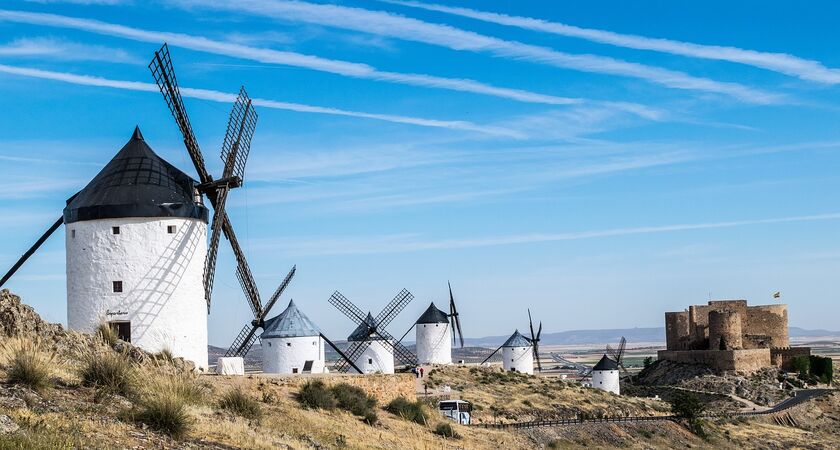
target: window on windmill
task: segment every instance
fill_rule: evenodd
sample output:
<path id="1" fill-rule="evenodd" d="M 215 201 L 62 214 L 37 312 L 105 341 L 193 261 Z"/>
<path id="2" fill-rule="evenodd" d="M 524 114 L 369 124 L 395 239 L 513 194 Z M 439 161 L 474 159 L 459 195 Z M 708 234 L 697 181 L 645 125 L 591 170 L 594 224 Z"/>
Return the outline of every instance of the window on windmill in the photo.
<path id="1" fill-rule="evenodd" d="M 291 343 L 289 342 L 287 342 L 287 347 L 290 347 L 291 345 Z"/>
<path id="2" fill-rule="evenodd" d="M 175 234 L 176 232 L 176 226 L 174 225 L 168 225 L 167 228 L 167 233 L 170 234 Z"/>
<path id="3" fill-rule="evenodd" d="M 75 239 L 76 235 L 76 230 L 74 229 L 72 230 L 71 231 L 71 239 Z"/>
<path id="4" fill-rule="evenodd" d="M 373 362 L 372 358 L 368 358 L 368 364 L 372 364 Z"/>
<path id="5" fill-rule="evenodd" d="M 117 235 L 121 234 L 120 233 L 120 228 L 119 226 L 116 226 L 112 227 L 112 234 Z"/>
<path id="6" fill-rule="evenodd" d="M 113 281 L 113 292 L 116 293 L 122 293 L 123 291 L 123 285 L 122 281 Z"/>

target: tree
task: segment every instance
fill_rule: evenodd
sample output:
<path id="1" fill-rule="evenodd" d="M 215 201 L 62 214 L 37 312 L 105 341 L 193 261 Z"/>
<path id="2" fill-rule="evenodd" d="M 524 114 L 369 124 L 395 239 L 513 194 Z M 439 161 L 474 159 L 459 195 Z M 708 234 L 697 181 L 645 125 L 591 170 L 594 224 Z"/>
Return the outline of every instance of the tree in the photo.
<path id="1" fill-rule="evenodd" d="M 695 434 L 705 439 L 707 436 L 703 427 L 702 415 L 705 411 L 707 406 L 694 392 L 678 391 L 668 400 L 672 410 L 677 417 L 684 419 L 688 422 L 688 428 Z"/>
<path id="2" fill-rule="evenodd" d="M 643 363 L 643 367 L 646 368 L 652 365 L 654 361 L 653 358 L 654 357 L 648 356 L 644 358 Z"/>

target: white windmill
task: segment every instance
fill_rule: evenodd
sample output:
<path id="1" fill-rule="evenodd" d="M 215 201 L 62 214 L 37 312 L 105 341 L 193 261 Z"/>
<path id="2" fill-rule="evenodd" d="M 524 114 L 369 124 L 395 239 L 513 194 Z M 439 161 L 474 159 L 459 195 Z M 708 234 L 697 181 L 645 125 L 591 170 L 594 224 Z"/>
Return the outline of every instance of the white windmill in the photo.
<path id="1" fill-rule="evenodd" d="M 325 373 L 325 345 L 318 327 L 299 309 L 292 299 L 286 309 L 277 316 L 265 321 L 264 330 L 260 337 L 263 361 L 263 369 L 264 373 L 280 374 Z"/>
<path id="2" fill-rule="evenodd" d="M 433 301 L 430 305 L 412 326 L 416 332 L 416 356 L 419 364 L 452 364 L 452 347 L 456 342 L 453 330 L 457 331 L 462 349 L 464 344 L 459 315 L 456 308 L 451 286 L 449 284 L 449 294 L 450 298 L 448 314 L 437 308 Z M 404 334 L 403 338 L 409 333 L 410 329 Z M 452 344 L 448 343 L 452 339 Z"/>
<path id="3" fill-rule="evenodd" d="M 366 316 L 363 311 L 357 307 L 339 292 L 335 291 L 328 301 L 358 326 L 348 338 L 349 346 L 341 361 L 335 366 L 338 371 L 347 371 L 351 366 L 357 373 L 394 373 L 395 359 L 402 364 L 416 365 L 416 357 L 387 331 L 386 327 L 413 298 L 411 293 L 404 289 L 374 318 L 369 311 Z"/>
<path id="4" fill-rule="evenodd" d="M 149 66 L 182 133 L 185 145 L 199 177 L 197 181 L 161 158 L 150 148 L 137 127 L 129 141 L 86 187 L 69 199 L 62 215 L 0 280 L 1 287 L 22 265 L 63 223 L 66 227 L 67 303 L 69 329 L 92 333 L 101 322 L 110 325 L 120 338 L 150 352 L 169 350 L 173 355 L 193 361 L 199 369 L 207 369 L 207 316 L 210 306 L 217 251 L 221 235 L 227 238 L 237 259 L 237 274 L 247 294 L 255 284 L 224 207 L 229 190 L 242 185 L 245 166 L 257 118 L 251 102 L 243 87 L 234 104 L 221 152 L 224 168 L 222 176 L 214 180 L 207 170 L 183 104 L 168 50 L 164 43 Z M 201 196 L 206 196 L 213 208 L 212 235 L 209 246 L 207 242 L 208 213 Z"/>
<path id="5" fill-rule="evenodd" d="M 542 322 L 539 323 L 538 331 L 535 334 L 530 310 L 528 310 L 531 338 L 527 338 L 517 330 L 499 347 L 490 354 L 481 364 L 484 364 L 500 350 L 502 351 L 503 370 L 507 371 L 518 372 L 534 375 L 534 362 L 536 361 L 538 370 L 541 372 L 541 363 L 539 357 L 539 345 L 542 327 Z"/>

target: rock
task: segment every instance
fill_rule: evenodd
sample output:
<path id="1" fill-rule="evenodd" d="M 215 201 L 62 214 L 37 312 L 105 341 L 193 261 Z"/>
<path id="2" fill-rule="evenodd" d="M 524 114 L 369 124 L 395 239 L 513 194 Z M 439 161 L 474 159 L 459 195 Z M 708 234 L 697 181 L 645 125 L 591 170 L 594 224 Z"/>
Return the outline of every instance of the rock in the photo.
<path id="1" fill-rule="evenodd" d="M 19 427 L 9 416 L 5 415 L 0 415 L 0 435 L 5 434 L 13 433 L 17 431 Z"/>

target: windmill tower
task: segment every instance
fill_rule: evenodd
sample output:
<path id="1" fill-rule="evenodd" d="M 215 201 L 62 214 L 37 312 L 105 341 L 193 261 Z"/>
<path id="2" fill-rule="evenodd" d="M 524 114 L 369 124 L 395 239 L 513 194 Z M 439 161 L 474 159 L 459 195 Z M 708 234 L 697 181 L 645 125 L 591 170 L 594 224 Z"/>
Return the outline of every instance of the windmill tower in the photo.
<path id="1" fill-rule="evenodd" d="M 122 339 L 151 352 L 168 349 L 175 355 L 194 361 L 199 368 L 207 368 L 207 305 L 204 299 L 203 277 L 205 265 L 208 211 L 197 194 L 194 181 L 181 171 L 159 157 L 144 140 L 138 127 L 130 140 L 90 183 L 70 200 L 64 210 L 66 248 L 68 328 L 91 333 L 103 321 L 111 325 Z"/>
<path id="2" fill-rule="evenodd" d="M 591 372 L 592 382 L 592 387 L 598 389 L 614 393 L 620 395 L 619 368 L 619 364 L 615 361 L 604 354 L 597 364 L 593 367 Z"/>
<path id="3" fill-rule="evenodd" d="M 528 310 L 529 320 L 529 324 L 531 335 L 530 339 L 521 334 L 518 329 L 499 347 L 490 354 L 481 364 L 485 363 L 494 355 L 501 350 L 503 366 L 504 371 L 508 371 L 519 372 L 533 375 L 534 371 L 534 361 L 536 360 L 538 369 L 541 373 L 541 365 L 539 357 L 539 344 L 542 327 L 541 321 L 537 332 L 535 335 L 533 324 L 531 317 L 530 310 Z"/>
<path id="4" fill-rule="evenodd" d="M 297 306 L 292 299 L 284 311 L 277 316 L 264 322 L 264 330 L 260 337 L 263 359 L 263 369 L 264 373 L 280 374 L 325 373 L 325 345 L 319 329 Z"/>
<path id="5" fill-rule="evenodd" d="M 357 373 L 394 373 L 395 359 L 402 364 L 416 364 L 416 357 L 389 333 L 385 328 L 405 307 L 414 298 L 411 293 L 404 289 L 374 318 L 369 311 L 366 316 L 364 312 L 337 291 L 330 297 L 329 302 L 354 322 L 357 326 L 348 338 L 349 346 L 346 353 L 342 355 L 344 359 L 335 366 L 338 371 L 347 371 L 351 365 Z"/>
<path id="6" fill-rule="evenodd" d="M 229 191 L 242 185 L 245 166 L 257 117 L 245 90 L 241 89 L 232 110 L 221 152 L 224 168 L 222 176 L 214 180 L 207 170 L 180 94 L 168 49 L 166 43 L 154 56 L 149 67 L 182 134 L 185 146 L 199 177 L 196 181 L 155 154 L 137 127 L 129 141 L 89 184 L 69 200 L 63 214 L 12 267 L 0 280 L 1 287 L 62 224 L 66 225 L 68 328 L 91 333 L 102 322 L 108 323 L 120 338 L 153 353 L 167 349 L 174 355 L 193 361 L 199 369 L 207 369 L 207 315 L 210 309 L 216 258 L 221 234 L 229 241 L 237 261 L 237 275 L 252 304 L 260 308 L 253 278 L 224 207 Z M 209 215 L 202 196 L 206 196 L 214 209 L 209 247 L 206 241 Z"/>
<path id="7" fill-rule="evenodd" d="M 433 302 L 419 318 L 414 325 L 416 333 L 416 350 L 418 362 L 422 364 L 452 364 L 452 354 L 449 342 L 451 338 L 454 346 L 456 342 L 452 331 L 456 329 L 463 349 L 464 341 L 459 318 L 450 284 L 449 288 L 450 298 L 450 313 L 446 313 L 437 308 Z"/>

